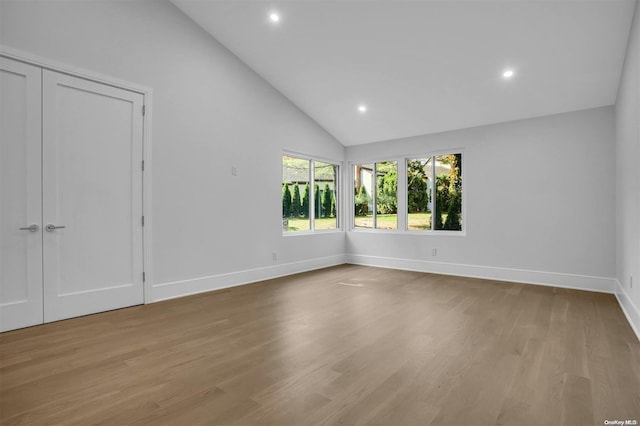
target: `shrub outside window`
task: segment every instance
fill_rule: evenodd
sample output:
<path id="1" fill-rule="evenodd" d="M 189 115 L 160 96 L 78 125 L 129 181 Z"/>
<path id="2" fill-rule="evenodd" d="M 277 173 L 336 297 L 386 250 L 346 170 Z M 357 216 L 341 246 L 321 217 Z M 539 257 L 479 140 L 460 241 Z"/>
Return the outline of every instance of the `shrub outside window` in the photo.
<path id="1" fill-rule="evenodd" d="M 282 224 L 284 232 L 314 231 L 338 228 L 338 165 L 325 162 L 291 156 L 283 155 L 282 160 Z"/>

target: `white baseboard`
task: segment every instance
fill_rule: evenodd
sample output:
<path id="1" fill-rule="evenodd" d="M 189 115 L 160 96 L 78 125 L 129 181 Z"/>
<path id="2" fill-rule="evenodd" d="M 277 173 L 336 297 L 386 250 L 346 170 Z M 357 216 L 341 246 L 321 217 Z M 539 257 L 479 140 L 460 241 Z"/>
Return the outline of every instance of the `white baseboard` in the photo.
<path id="1" fill-rule="evenodd" d="M 344 264 L 345 260 L 344 254 L 306 260 L 241 271 L 196 278 L 172 282 L 162 283 L 151 286 L 151 293 L 147 303 L 155 302 L 216 290 L 247 284 L 322 268 Z"/>
<path id="2" fill-rule="evenodd" d="M 347 254 L 345 258 L 347 263 L 362 265 L 450 275 L 523 283 L 599 292 L 614 294 L 615 288 L 615 278 L 610 278 L 528 270 L 472 265 L 393 258 L 361 255 Z"/>
<path id="3" fill-rule="evenodd" d="M 640 340 L 640 309 L 636 306 L 634 304 L 624 289 L 621 283 L 616 279 L 616 288 L 615 295 L 622 310 L 626 317 L 638 340 Z"/>

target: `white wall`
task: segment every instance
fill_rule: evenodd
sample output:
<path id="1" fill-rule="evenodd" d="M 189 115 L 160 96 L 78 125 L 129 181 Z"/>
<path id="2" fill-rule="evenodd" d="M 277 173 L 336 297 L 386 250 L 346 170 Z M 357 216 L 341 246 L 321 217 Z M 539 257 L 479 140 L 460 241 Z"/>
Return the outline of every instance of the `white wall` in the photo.
<path id="1" fill-rule="evenodd" d="M 616 104 L 616 186 L 617 190 L 616 205 L 616 247 L 617 255 L 616 276 L 618 281 L 617 296 L 636 332 L 640 337 L 640 165 L 640 7 L 637 3 L 627 53 Z M 630 276 L 633 276 L 633 289 L 630 285 Z"/>
<path id="2" fill-rule="evenodd" d="M 350 231 L 347 235 L 347 251 L 349 260 L 360 263 L 563 286 L 612 292 L 614 287 L 615 266 L 614 113 L 613 106 L 577 112 L 360 146 L 347 147 L 346 156 L 348 161 L 387 160 L 408 155 L 463 148 L 466 236 L 421 235 L 414 233 L 374 233 L 363 231 Z M 437 248 L 437 257 L 431 255 L 432 248 Z"/>
<path id="3" fill-rule="evenodd" d="M 344 233 L 284 238 L 281 233 L 281 155 L 283 149 L 340 160 L 344 157 L 344 147 L 167 1 L 146 1 L 58 1 L 0 2 L 0 44 L 59 62 L 151 87 L 153 91 L 153 158 L 152 256 L 150 260 L 151 300 L 245 282 L 342 261 Z M 231 176 L 231 165 L 237 166 L 238 177 Z M 274 251 L 278 252 L 278 262 L 271 259 Z"/>

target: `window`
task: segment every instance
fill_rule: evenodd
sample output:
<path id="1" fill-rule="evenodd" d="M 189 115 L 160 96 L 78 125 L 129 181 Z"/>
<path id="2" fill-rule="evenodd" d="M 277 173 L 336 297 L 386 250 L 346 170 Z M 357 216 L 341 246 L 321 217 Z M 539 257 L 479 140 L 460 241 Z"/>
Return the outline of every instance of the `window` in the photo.
<path id="1" fill-rule="evenodd" d="M 407 229 L 411 230 L 462 231 L 462 154 L 457 153 L 429 157 L 408 159 L 407 164 Z"/>
<path id="2" fill-rule="evenodd" d="M 310 195 L 311 173 L 310 161 L 305 159 L 283 156 L 282 161 L 283 176 L 282 195 L 282 205 L 283 227 L 284 231 L 306 231 L 310 230 L 310 210 L 309 205 Z"/>
<path id="3" fill-rule="evenodd" d="M 354 177 L 355 213 L 354 226 L 357 228 L 373 228 L 374 224 L 373 205 L 373 197 L 372 199 L 373 188 L 374 164 L 354 165 Z"/>
<path id="4" fill-rule="evenodd" d="M 359 228 L 392 229 L 397 229 L 397 222 L 398 202 L 397 191 L 398 173 L 396 161 L 387 161 L 369 164 L 354 165 L 354 227 Z"/>
<path id="5" fill-rule="evenodd" d="M 316 230 L 325 229 L 336 229 L 338 226 L 337 220 L 336 195 L 337 174 L 338 166 L 328 163 L 318 161 L 314 161 L 315 185 L 315 204 L 314 227 Z"/>
<path id="6" fill-rule="evenodd" d="M 407 226 L 409 230 L 430 230 L 432 221 L 432 197 L 431 193 L 432 189 L 433 176 L 432 167 L 433 163 L 432 158 L 419 158 L 407 160 L 407 185 L 408 215 Z"/>
<path id="7" fill-rule="evenodd" d="M 324 230 L 338 228 L 338 199 L 337 195 L 338 181 L 338 168 L 337 164 L 283 155 L 282 160 L 282 207 L 283 231 L 288 232 Z"/>

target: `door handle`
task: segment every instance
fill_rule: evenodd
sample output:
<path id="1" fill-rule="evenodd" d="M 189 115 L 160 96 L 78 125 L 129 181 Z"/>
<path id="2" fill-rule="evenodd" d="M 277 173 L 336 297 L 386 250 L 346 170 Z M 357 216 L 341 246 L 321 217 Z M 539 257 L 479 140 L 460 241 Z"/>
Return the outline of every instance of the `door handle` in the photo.
<path id="1" fill-rule="evenodd" d="M 27 227 L 22 227 L 18 229 L 20 230 L 26 230 L 32 232 L 36 232 L 39 230 L 39 226 L 37 224 L 33 224 Z"/>
<path id="2" fill-rule="evenodd" d="M 52 224 L 48 224 L 45 226 L 45 230 L 48 232 L 52 232 L 56 229 L 61 229 L 66 227 L 64 226 L 57 226 Z"/>

